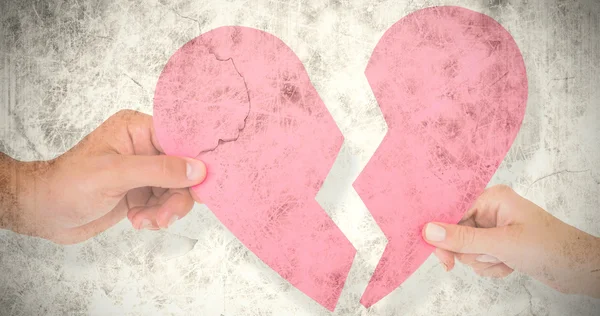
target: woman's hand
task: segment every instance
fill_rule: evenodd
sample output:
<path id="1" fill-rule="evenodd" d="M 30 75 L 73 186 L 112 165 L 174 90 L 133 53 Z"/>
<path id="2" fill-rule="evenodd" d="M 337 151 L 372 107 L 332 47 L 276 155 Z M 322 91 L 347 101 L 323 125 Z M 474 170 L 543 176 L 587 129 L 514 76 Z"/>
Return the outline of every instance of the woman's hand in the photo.
<path id="1" fill-rule="evenodd" d="M 430 244 L 437 247 L 435 254 L 449 271 L 454 267 L 455 258 L 473 268 L 478 275 L 493 277 L 504 277 L 516 270 L 525 273 L 562 292 L 584 294 L 600 298 L 600 239 L 566 224 L 533 203 L 514 192 L 511 188 L 504 186 L 495 186 L 486 190 L 477 200 L 458 225 L 452 225 L 440 223 L 428 223 L 423 230 L 423 237 Z"/>

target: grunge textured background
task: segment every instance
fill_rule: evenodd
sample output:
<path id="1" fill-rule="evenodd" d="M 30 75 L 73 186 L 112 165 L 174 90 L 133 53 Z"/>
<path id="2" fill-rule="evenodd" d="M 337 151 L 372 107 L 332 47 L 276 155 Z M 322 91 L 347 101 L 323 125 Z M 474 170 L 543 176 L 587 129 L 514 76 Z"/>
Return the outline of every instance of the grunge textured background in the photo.
<path id="1" fill-rule="evenodd" d="M 511 150 L 489 184 L 505 183 L 566 222 L 592 234 L 600 235 L 600 22 L 600 2 L 589 0 L 516 1 L 496 0 L 466 1 L 248 1 L 118 1 L 4 0 L 0 2 L 0 150 L 20 160 L 51 159 L 69 149 L 113 113 L 126 108 L 151 114 L 154 88 L 164 64 L 176 49 L 201 33 L 223 25 L 243 25 L 270 32 L 285 42 L 303 61 L 312 82 L 346 138 L 342 150 L 317 199 L 359 251 L 334 315 L 595 315 L 600 308 L 600 300 L 560 294 L 517 272 L 503 280 L 482 279 L 461 265 L 446 274 L 433 256 L 401 287 L 367 311 L 358 302 L 387 242 L 351 185 L 385 134 L 386 126 L 363 73 L 374 46 L 387 28 L 410 12 L 430 5 L 457 5 L 490 15 L 510 32 L 521 49 L 528 72 L 529 98 L 523 125 Z M 329 315 L 328 311 L 295 289 L 246 249 L 205 207 L 197 204 L 192 213 L 165 232 L 136 232 L 126 220 L 96 238 L 82 244 L 66 247 L 0 230 L 0 315 Z"/>

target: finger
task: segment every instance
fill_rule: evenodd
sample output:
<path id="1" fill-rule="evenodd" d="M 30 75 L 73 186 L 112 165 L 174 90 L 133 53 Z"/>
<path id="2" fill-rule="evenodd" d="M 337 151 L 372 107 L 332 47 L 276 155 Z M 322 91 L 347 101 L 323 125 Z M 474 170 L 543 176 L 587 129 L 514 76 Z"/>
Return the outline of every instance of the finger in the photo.
<path id="1" fill-rule="evenodd" d="M 474 227 L 478 227 L 478 226 L 476 222 L 474 217 L 472 216 L 468 217 L 463 217 L 463 219 L 460 219 L 462 220 L 458 222 L 458 226 L 459 225 Z"/>
<path id="2" fill-rule="evenodd" d="M 127 216 L 131 222 L 133 227 L 138 230 L 144 230 L 142 229 L 153 230 L 158 230 L 159 226 L 156 221 L 156 215 L 160 209 L 161 205 L 157 204 L 158 205 L 136 207 L 136 208 L 131 209 Z"/>
<path id="3" fill-rule="evenodd" d="M 489 267 L 481 269 L 476 269 L 474 270 L 478 275 L 483 277 L 502 278 L 507 276 L 513 272 L 513 269 L 510 268 L 504 264 L 496 264 Z"/>
<path id="4" fill-rule="evenodd" d="M 146 204 L 138 207 L 132 208 L 130 210 L 127 214 L 127 217 L 135 229 L 159 229 L 158 225 L 155 220 L 158 212 L 163 203 L 168 199 L 168 193 L 157 197 L 153 195 L 149 198 Z M 143 211 L 145 215 L 141 217 L 136 215 L 141 212 Z M 144 221 L 144 218 L 148 219 L 148 221 Z M 166 192 L 170 192 L 167 189 Z"/>
<path id="5" fill-rule="evenodd" d="M 498 258 L 502 258 L 505 252 L 515 248 L 519 244 L 515 244 L 516 240 L 514 232 L 516 228 L 512 226 L 508 226 L 493 228 L 475 228 L 468 226 L 455 225 L 440 223 L 428 223 L 424 228 L 422 234 L 426 242 L 436 247 L 448 250 L 456 253 L 479 254 L 487 254 Z"/>
<path id="6" fill-rule="evenodd" d="M 461 263 L 470 267 L 475 270 L 482 270 L 502 262 L 497 261 L 495 262 L 482 262 L 477 260 L 477 258 L 481 255 L 473 254 L 463 254 L 457 253 L 456 255 L 456 259 L 461 262 Z"/>
<path id="7" fill-rule="evenodd" d="M 476 200 L 468 212 L 475 223 L 474 227 L 495 227 L 499 226 L 498 219 L 498 215 L 501 204 L 505 203 L 508 201 L 512 200 L 516 193 L 509 187 L 505 185 L 495 185 L 484 190 L 484 191 Z"/>
<path id="8" fill-rule="evenodd" d="M 197 203 L 201 204 L 203 203 L 201 199 L 198 195 L 193 188 L 190 187 L 189 190 L 189 192 L 193 200 Z"/>
<path id="9" fill-rule="evenodd" d="M 467 210 L 459 222 L 459 224 L 466 222 L 470 222 L 468 221 L 474 222 L 473 216 L 476 210 L 476 209 L 473 204 L 473 206 Z M 474 225 L 469 225 L 472 226 L 476 226 Z"/>
<path id="10" fill-rule="evenodd" d="M 473 203 L 470 207 L 465 213 L 459 222 L 459 224 L 463 225 L 463 224 L 468 226 L 477 227 L 475 220 L 475 216 L 477 212 L 481 207 L 483 203 L 486 199 L 486 191 L 484 191 Z"/>
<path id="11" fill-rule="evenodd" d="M 468 265 L 470 265 L 476 262 L 477 262 L 476 259 L 479 255 L 480 254 L 470 254 L 456 253 L 455 256 L 456 259 L 463 264 Z"/>
<path id="12" fill-rule="evenodd" d="M 453 269 L 455 264 L 454 255 L 455 254 L 451 252 L 443 249 L 437 248 L 434 252 L 435 256 L 438 258 L 445 270 L 445 271 L 449 271 Z"/>
<path id="13" fill-rule="evenodd" d="M 495 201 L 494 197 L 498 198 L 498 191 L 502 190 L 505 186 L 495 186 L 486 189 L 473 203 L 458 223 L 460 225 L 475 227 L 496 227 L 497 225 L 496 217 L 497 211 L 497 207 L 493 207 L 491 201 Z"/>
<path id="14" fill-rule="evenodd" d="M 470 264 L 467 265 L 470 267 L 474 270 L 483 270 L 496 265 L 500 264 L 502 263 L 486 263 L 478 262 L 474 262 Z"/>
<path id="15" fill-rule="evenodd" d="M 203 162 L 195 159 L 161 155 L 153 156 L 146 156 L 124 155 L 114 160 L 114 165 L 111 169 L 113 181 L 120 182 L 119 189 L 126 190 L 147 186 L 165 188 L 184 188 L 199 184 L 203 181 L 206 176 L 206 167 Z"/>
<path id="16" fill-rule="evenodd" d="M 161 147 L 157 140 L 154 130 L 152 116 L 137 111 L 129 110 L 121 110 L 112 116 L 101 125 L 101 129 L 112 136 L 106 138 L 109 145 L 119 153 L 123 154 L 156 155 L 163 152 Z"/>
<path id="17" fill-rule="evenodd" d="M 191 210 L 193 208 L 194 202 L 188 190 L 178 190 L 174 193 L 173 193 L 163 205 L 159 211 L 156 216 L 156 221 L 161 228 L 167 228 L 173 224 L 176 221 L 182 218 L 188 214 Z"/>
<path id="18" fill-rule="evenodd" d="M 476 263 L 481 263 L 496 264 L 501 262 L 500 260 L 495 257 L 489 255 L 473 254 L 468 254 L 458 253 L 456 254 L 455 255 L 456 259 L 462 263 L 468 265 L 472 265 Z"/>
<path id="19" fill-rule="evenodd" d="M 135 154 L 142 155 L 156 155 L 163 152 L 161 147 L 157 140 L 154 130 L 152 116 L 135 111 L 127 125 L 127 130 L 132 142 Z"/>
<path id="20" fill-rule="evenodd" d="M 156 201 L 149 201 L 157 204 L 153 205 L 149 205 L 145 207 L 136 208 L 129 212 L 128 216 L 133 226 L 137 229 L 152 229 L 167 228 L 177 220 L 187 215 L 193 206 L 194 202 L 186 189 L 180 189 L 178 190 L 169 190 L 169 192 L 164 194 Z"/>
<path id="21" fill-rule="evenodd" d="M 168 189 L 166 188 L 152 187 L 152 192 L 154 196 L 159 197 L 163 195 Z"/>
<path id="22" fill-rule="evenodd" d="M 142 187 L 130 190 L 129 190 L 125 196 L 128 208 L 129 209 L 136 207 L 142 206 L 146 205 L 149 199 L 152 195 L 151 187 Z"/>

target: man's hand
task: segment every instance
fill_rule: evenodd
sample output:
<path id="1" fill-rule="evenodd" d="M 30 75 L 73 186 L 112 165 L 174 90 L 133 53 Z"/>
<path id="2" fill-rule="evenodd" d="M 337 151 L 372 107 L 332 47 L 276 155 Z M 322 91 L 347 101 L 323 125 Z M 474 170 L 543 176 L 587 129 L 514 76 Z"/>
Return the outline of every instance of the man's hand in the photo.
<path id="1" fill-rule="evenodd" d="M 440 223 L 428 223 L 423 230 L 423 237 L 430 244 L 437 247 L 435 253 L 449 272 L 454 266 L 455 258 L 473 268 L 478 275 L 492 277 L 504 277 L 516 270 L 530 275 L 538 280 L 563 292 L 583 294 L 600 298 L 600 239 L 566 224 L 505 186 L 496 186 L 486 190 L 477 200 L 458 225 L 452 225 Z"/>
<path id="2" fill-rule="evenodd" d="M 0 224 L 19 233 L 42 237 L 63 244 L 77 243 L 92 237 L 114 225 L 127 216 L 136 229 L 155 229 L 166 228 L 176 220 L 186 215 L 193 208 L 194 201 L 188 188 L 202 182 L 206 175 L 205 165 L 197 160 L 164 155 L 155 137 L 152 122 L 152 117 L 138 112 L 125 110 L 112 116 L 73 148 L 53 161 L 23 163 L 2 161 L 2 165 L 10 165 L 10 175 L 0 178 L 9 179 L 6 191 L 3 183 L 0 202 L 4 206 Z"/>

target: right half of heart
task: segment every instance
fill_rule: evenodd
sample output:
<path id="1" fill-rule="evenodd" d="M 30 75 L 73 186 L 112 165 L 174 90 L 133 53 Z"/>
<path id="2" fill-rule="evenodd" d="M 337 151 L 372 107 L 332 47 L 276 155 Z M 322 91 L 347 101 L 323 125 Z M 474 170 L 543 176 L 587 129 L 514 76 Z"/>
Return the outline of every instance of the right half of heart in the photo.
<path id="1" fill-rule="evenodd" d="M 459 7 L 443 6 L 423 9 L 406 16 L 387 30 L 376 46 L 367 66 L 365 74 L 388 125 L 388 131 L 383 141 L 353 185 L 359 195 L 388 239 L 388 244 L 361 300 L 362 304 L 368 307 L 379 301 L 402 283 L 421 265 L 434 249 L 421 239 L 421 230 L 426 223 L 432 221 L 457 223 L 488 183 L 513 143 L 524 116 L 528 91 L 526 71 L 521 52 L 509 32 L 489 16 Z"/>

